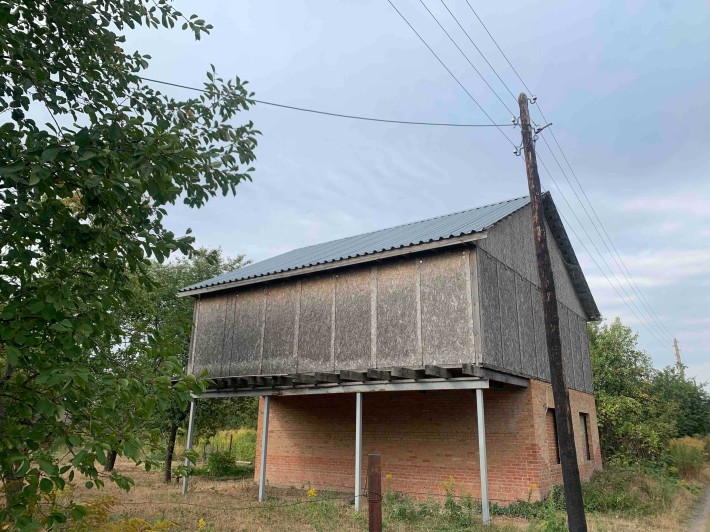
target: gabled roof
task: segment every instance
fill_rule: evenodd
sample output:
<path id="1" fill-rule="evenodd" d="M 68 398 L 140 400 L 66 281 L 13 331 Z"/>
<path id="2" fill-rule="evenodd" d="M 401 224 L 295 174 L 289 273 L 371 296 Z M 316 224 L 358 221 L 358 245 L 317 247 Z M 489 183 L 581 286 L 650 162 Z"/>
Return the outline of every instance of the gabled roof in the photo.
<path id="1" fill-rule="evenodd" d="M 249 279 L 269 276 L 275 274 L 357 257 L 372 255 L 383 252 L 481 232 L 528 204 L 530 199 L 526 196 L 455 213 L 419 221 L 297 249 L 192 285 L 182 289 L 181 293 Z"/>
<path id="2" fill-rule="evenodd" d="M 180 290 L 179 296 L 187 296 L 226 289 L 240 285 L 267 281 L 285 276 L 289 272 L 297 274 L 298 270 L 313 271 L 315 267 L 330 265 L 334 267 L 351 263 L 353 259 L 362 258 L 358 262 L 383 258 L 396 250 L 418 247 L 424 249 L 435 243 L 453 243 L 467 236 L 483 235 L 486 230 L 530 203 L 529 196 L 524 196 L 459 212 L 384 229 L 297 249 L 189 286 Z M 543 206 L 551 232 L 562 252 L 570 277 L 588 317 L 593 320 L 600 315 L 549 192 L 544 193 Z"/>

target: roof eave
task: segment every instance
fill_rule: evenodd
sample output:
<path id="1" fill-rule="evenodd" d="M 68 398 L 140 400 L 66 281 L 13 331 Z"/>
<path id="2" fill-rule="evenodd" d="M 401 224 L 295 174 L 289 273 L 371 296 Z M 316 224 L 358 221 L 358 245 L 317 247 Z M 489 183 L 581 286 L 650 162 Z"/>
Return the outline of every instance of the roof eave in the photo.
<path id="1" fill-rule="evenodd" d="M 553 236 L 562 254 L 567 270 L 580 302 L 586 314 L 588 319 L 594 321 L 600 319 L 601 315 L 587 282 L 566 231 L 559 213 L 549 192 L 543 193 L 543 210 L 547 221 Z"/>
<path id="2" fill-rule="evenodd" d="M 207 293 L 217 292 L 252 285 L 290 278 L 372 262 L 394 257 L 398 257 L 431 250 L 471 243 L 488 237 L 485 230 L 464 235 L 373 253 L 336 261 L 304 267 L 286 271 L 199 288 L 177 292 L 177 297 L 192 297 Z"/>

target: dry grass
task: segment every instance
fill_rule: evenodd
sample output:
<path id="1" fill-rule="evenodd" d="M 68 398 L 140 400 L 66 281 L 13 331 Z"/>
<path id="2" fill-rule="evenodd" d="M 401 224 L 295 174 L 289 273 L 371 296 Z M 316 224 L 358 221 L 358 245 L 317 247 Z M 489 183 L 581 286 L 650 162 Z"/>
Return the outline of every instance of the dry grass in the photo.
<path id="1" fill-rule="evenodd" d="M 117 469 L 135 480 L 135 487 L 127 494 L 108 481 L 103 491 L 87 490 L 79 483 L 74 492 L 75 499 L 80 502 L 89 502 L 107 494 L 116 500 L 109 513 L 112 521 L 137 517 L 152 523 L 163 520 L 175 523 L 173 530 L 193 531 L 198 530 L 210 531 L 329 530 L 358 531 L 367 530 L 366 514 L 355 513 L 350 503 L 350 495 L 319 492 L 315 498 L 309 498 L 303 490 L 268 488 L 269 500 L 264 504 L 257 503 L 257 487 L 251 479 L 219 481 L 196 477 L 190 478 L 190 489 L 187 497 L 181 497 L 179 484 L 164 485 L 161 471 L 149 472 L 126 461 L 118 460 Z M 622 517 L 598 513 L 588 514 L 589 529 L 597 532 L 618 531 L 627 532 L 681 530 L 697 497 L 686 490 L 679 490 L 671 510 L 662 515 L 634 518 Z M 436 517 L 411 522 L 391 520 L 386 529 L 404 532 L 418 530 L 460 530 L 461 528 L 437 521 Z M 493 519 L 494 526 L 484 530 L 524 530 L 530 528 L 531 523 L 524 519 L 496 516 Z M 705 474 L 698 484 L 710 482 L 710 472 L 706 469 Z M 483 529 L 479 524 L 467 530 Z M 204 527 L 199 527 L 202 518 Z"/>

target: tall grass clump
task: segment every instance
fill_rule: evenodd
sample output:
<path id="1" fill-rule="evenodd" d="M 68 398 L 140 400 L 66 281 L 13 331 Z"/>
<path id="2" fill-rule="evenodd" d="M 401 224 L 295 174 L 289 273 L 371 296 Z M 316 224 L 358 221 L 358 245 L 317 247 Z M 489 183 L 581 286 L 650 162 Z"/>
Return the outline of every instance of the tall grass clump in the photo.
<path id="1" fill-rule="evenodd" d="M 670 444 L 669 455 L 672 462 L 678 471 L 679 476 L 684 479 L 697 479 L 700 475 L 705 463 L 706 457 L 705 451 L 706 447 L 706 443 L 703 439 L 686 436 L 672 440 Z"/>

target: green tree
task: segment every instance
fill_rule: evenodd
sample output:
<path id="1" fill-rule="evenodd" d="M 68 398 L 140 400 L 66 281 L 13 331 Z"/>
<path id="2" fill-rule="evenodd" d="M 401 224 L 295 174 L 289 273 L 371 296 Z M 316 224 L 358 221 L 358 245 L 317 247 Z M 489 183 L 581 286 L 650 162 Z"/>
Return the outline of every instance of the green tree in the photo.
<path id="1" fill-rule="evenodd" d="M 637 335 L 617 318 L 610 324 L 589 324 L 589 334 L 600 437 L 603 457 L 607 460 L 630 462 L 657 459 L 667 451 L 669 441 L 676 433 L 677 404 L 665 402 L 656 392 L 654 384 L 655 371 L 648 355 L 637 347 Z"/>
<path id="2" fill-rule="evenodd" d="M 152 372 L 152 350 L 158 347 L 162 350 L 177 354 L 177 358 L 182 367 L 187 367 L 193 318 L 193 298 L 176 298 L 178 290 L 199 281 L 232 271 L 248 263 L 242 255 L 233 259 L 225 258 L 220 250 L 198 249 L 189 257 L 166 263 L 151 262 L 148 272 L 151 283 L 147 286 L 136 278 L 132 284 L 133 296 L 120 312 L 120 320 L 124 335 L 119 349 L 112 348 L 115 357 L 123 362 L 123 371 L 148 373 Z M 200 401 L 196 425 L 196 436 L 210 436 L 220 429 L 255 425 L 257 402 L 255 398 L 233 398 Z M 164 476 L 166 483 L 171 480 L 175 441 L 179 430 L 184 427 L 188 412 L 187 406 L 183 401 L 173 400 L 167 412 L 160 411 L 147 423 L 147 427 L 157 428 L 166 438 Z M 132 416 L 133 412 L 124 409 L 119 415 Z M 157 339 L 152 344 L 145 341 L 150 337 Z"/>
<path id="3" fill-rule="evenodd" d="M 0 112 L 6 119 L 0 127 L 0 472 L 7 505 L 0 509 L 0 521 L 25 529 L 56 526 L 67 518 L 62 513 L 41 514 L 38 505 L 42 494 L 80 477 L 90 487 L 103 485 L 97 470 L 112 449 L 138 463 L 141 459 L 143 421 L 202 390 L 205 383 L 190 376 L 171 382 L 183 369 L 175 351 L 165 348 L 151 331 L 145 334 L 155 371 L 144 375 L 122 371 L 112 349 L 123 337 L 119 311 L 132 296 L 131 282 L 150 284 L 149 257 L 161 261 L 175 251 L 191 253 L 192 237 L 176 235 L 163 226 L 167 206 L 179 201 L 197 209 L 217 193 L 227 194 L 250 175 L 257 135 L 251 123 L 234 124 L 237 113 L 254 103 L 240 79 L 225 81 L 209 71 L 201 96 L 179 101 L 149 87 L 140 77 L 151 57 L 122 49 L 125 38 L 119 34 L 127 27 L 171 28 L 179 24 L 199 38 L 211 27 L 194 15 L 185 18 L 166 0 L 39 0 L 30 2 L 0 1 Z M 113 415 L 117 404 L 129 405 L 134 414 L 125 420 Z M 127 489 L 131 482 L 114 471 L 111 479 Z M 85 510 L 77 505 L 70 510 L 77 519 Z M 33 117 L 48 115 L 50 123 L 42 124 Z"/>
<path id="4" fill-rule="evenodd" d="M 710 395 L 705 388 L 704 384 L 697 383 L 696 379 L 689 379 L 684 376 L 684 372 L 677 366 L 668 366 L 655 374 L 653 384 L 654 392 L 664 403 L 677 405 L 678 411 L 675 437 L 710 434 Z"/>

